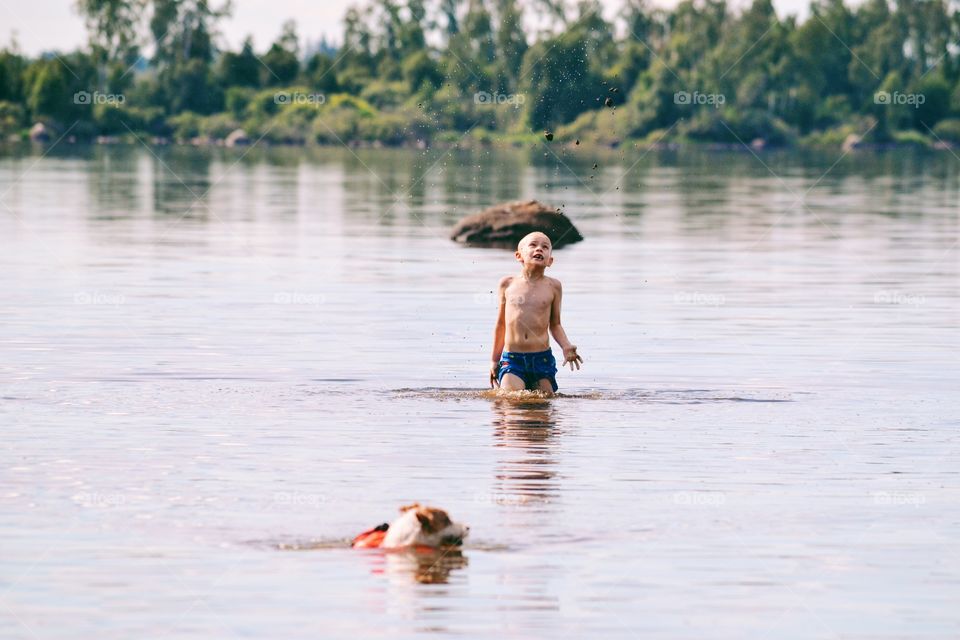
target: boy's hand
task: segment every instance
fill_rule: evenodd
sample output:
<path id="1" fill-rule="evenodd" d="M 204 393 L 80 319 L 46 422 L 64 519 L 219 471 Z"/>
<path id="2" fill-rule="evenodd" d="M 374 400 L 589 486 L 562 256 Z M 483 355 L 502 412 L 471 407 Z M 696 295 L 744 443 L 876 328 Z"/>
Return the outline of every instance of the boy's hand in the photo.
<path id="1" fill-rule="evenodd" d="M 498 374 L 500 367 L 500 362 L 491 362 L 490 375 L 490 382 L 491 388 L 498 388 L 500 385 L 498 379 Z"/>
<path id="2" fill-rule="evenodd" d="M 563 350 L 564 356 L 564 361 L 561 366 L 569 364 L 572 372 L 575 365 L 577 370 L 579 370 L 583 360 L 577 353 L 577 348 L 575 345 L 571 345 Z"/>

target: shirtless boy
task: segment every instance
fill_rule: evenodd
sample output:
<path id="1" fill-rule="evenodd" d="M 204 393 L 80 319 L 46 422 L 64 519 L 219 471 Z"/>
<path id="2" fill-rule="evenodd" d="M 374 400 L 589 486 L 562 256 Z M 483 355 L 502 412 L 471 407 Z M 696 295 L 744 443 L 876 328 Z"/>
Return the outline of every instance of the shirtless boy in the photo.
<path id="1" fill-rule="evenodd" d="M 582 359 L 577 353 L 577 347 L 570 342 L 560 322 L 562 289 L 559 280 L 545 276 L 545 269 L 553 264 L 551 240 L 544 233 L 535 232 L 527 235 L 520 241 L 515 256 L 522 266 L 519 275 L 502 277 L 499 284 L 499 311 L 495 329 L 490 376 L 491 387 L 499 387 L 505 390 L 538 390 L 551 395 L 558 389 L 555 377 L 557 370 L 556 361 L 551 351 L 549 337 L 551 333 L 564 352 L 563 364 L 579 370 Z"/>

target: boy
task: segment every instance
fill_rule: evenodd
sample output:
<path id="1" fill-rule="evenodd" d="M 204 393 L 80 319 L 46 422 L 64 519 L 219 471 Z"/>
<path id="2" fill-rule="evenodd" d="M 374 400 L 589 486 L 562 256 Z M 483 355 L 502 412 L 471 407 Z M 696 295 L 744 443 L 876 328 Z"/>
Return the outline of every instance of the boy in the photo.
<path id="1" fill-rule="evenodd" d="M 551 241 L 544 233 L 532 232 L 521 240 L 515 255 L 522 267 L 519 275 L 503 277 L 499 284 L 499 311 L 495 329 L 490 376 L 491 386 L 507 390 L 538 390 L 551 396 L 558 388 L 555 378 L 557 367 L 550 348 L 550 333 L 563 350 L 564 364 L 569 364 L 572 371 L 579 368 L 583 360 L 577 353 L 577 347 L 570 342 L 560 322 L 562 288 L 558 280 L 545 276 L 545 269 L 553 264 Z"/>

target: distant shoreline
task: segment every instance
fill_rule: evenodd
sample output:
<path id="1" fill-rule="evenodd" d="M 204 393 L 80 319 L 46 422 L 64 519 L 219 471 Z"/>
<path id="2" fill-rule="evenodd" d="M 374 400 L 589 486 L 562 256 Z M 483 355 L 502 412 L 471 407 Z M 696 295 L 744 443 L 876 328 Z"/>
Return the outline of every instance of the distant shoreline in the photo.
<path id="1" fill-rule="evenodd" d="M 959 146 L 945 141 L 911 139 L 905 142 L 893 141 L 879 142 L 847 141 L 841 144 L 812 142 L 801 140 L 790 143 L 772 144 L 758 138 L 747 144 L 692 140 L 651 141 L 640 139 L 628 139 L 614 143 L 606 142 L 601 143 L 584 140 L 554 140 L 548 143 L 538 136 L 505 136 L 499 139 L 486 138 L 443 136 L 428 141 L 404 142 L 397 143 L 378 140 L 349 140 L 340 145 L 323 142 L 245 141 L 232 143 L 224 138 L 197 138 L 186 140 L 177 140 L 160 136 L 100 136 L 93 138 L 80 138 L 73 136 L 31 139 L 27 131 L 0 141 L 0 149 L 26 145 L 43 147 L 48 145 L 93 146 L 144 145 L 158 147 L 170 146 L 175 147 L 247 149 L 253 146 L 275 148 L 312 148 L 321 149 L 338 148 L 367 149 L 514 149 L 535 147 L 542 143 L 554 148 L 566 150 L 575 149 L 605 150 L 676 151 L 686 149 L 744 152 L 773 151 L 826 151 L 833 150 L 878 152 L 896 150 L 916 149 L 932 151 L 951 151 Z"/>

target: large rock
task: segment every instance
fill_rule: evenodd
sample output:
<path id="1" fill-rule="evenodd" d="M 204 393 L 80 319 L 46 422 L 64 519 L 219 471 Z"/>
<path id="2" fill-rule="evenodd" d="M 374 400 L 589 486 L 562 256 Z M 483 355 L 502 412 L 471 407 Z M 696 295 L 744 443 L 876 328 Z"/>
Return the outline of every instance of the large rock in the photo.
<path id="1" fill-rule="evenodd" d="M 246 132 L 242 129 L 236 129 L 227 136 L 224 143 L 226 147 L 234 147 L 251 145 L 252 141 Z"/>
<path id="2" fill-rule="evenodd" d="M 850 152 L 860 147 L 863 143 L 863 138 L 855 133 L 850 133 L 843 142 L 841 147 L 843 152 Z"/>
<path id="3" fill-rule="evenodd" d="M 452 240 L 470 245 L 491 246 L 514 248 L 525 235 L 535 231 L 543 232 L 551 239 L 554 249 L 583 240 L 582 236 L 569 219 L 562 213 L 535 200 L 516 201 L 499 204 L 463 219 L 455 226 L 450 236 Z"/>
<path id="4" fill-rule="evenodd" d="M 29 133 L 30 140 L 37 142 L 49 142 L 53 136 L 51 129 L 42 122 L 37 122 L 30 128 Z"/>

